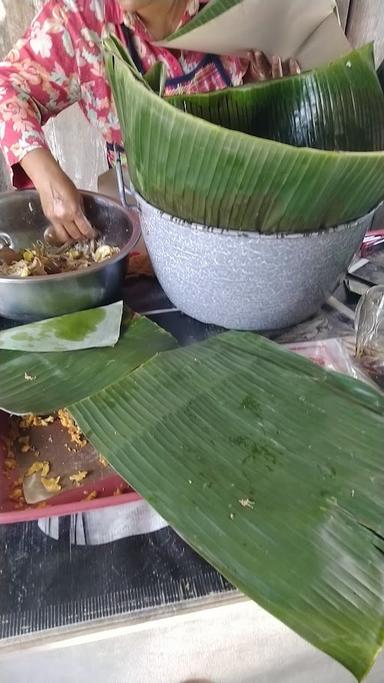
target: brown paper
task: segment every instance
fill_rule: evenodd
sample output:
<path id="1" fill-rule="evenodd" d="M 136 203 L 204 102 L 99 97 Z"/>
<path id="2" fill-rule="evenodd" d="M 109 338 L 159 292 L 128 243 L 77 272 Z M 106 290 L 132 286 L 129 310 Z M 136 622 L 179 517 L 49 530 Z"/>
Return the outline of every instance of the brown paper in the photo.
<path id="1" fill-rule="evenodd" d="M 337 20 L 336 15 L 330 14 L 325 20 L 307 40 L 298 51 L 295 56 L 302 68 L 308 70 L 332 61 L 350 52 L 352 48 Z"/>
<path id="2" fill-rule="evenodd" d="M 269 56 L 278 55 L 285 59 L 296 56 L 303 69 L 309 69 L 339 57 L 352 49 L 339 23 L 334 0 L 243 0 L 241 2 L 208 23 L 175 40 L 169 40 L 158 44 L 170 48 L 220 54 L 240 54 L 247 50 L 261 50 Z"/>

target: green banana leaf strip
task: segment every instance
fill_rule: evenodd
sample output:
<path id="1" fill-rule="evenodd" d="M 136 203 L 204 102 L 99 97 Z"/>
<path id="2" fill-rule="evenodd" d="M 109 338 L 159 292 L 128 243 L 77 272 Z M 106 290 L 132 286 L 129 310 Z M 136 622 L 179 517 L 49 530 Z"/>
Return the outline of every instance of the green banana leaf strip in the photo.
<path id="1" fill-rule="evenodd" d="M 123 322 L 121 337 L 118 343 L 113 347 L 55 353 L 32 353 L 0 350 L 0 409 L 15 414 L 48 414 L 98 391 L 119 380 L 157 353 L 177 346 L 175 339 L 145 317 L 136 320 Z"/>
<path id="2" fill-rule="evenodd" d="M 311 643 L 343 664 L 359 680 L 366 676 L 384 640 L 384 458 L 384 397 L 364 384 L 325 371 L 253 334 L 229 332 L 199 344 L 158 355 L 118 382 L 68 408 L 93 445 L 108 458 L 112 465 L 191 545 L 237 587 Z"/>
<path id="3" fill-rule="evenodd" d="M 377 71 L 378 78 L 382 89 L 384 93 L 384 60 L 379 67 Z"/>
<path id="4" fill-rule="evenodd" d="M 373 48 L 370 44 L 331 64 L 297 76 L 201 94 L 169 96 L 167 101 L 182 110 L 220 126 L 252 135 L 300 147 L 308 147 L 334 151 L 368 151 L 384 149 L 384 95 L 375 70 Z"/>
<path id="5" fill-rule="evenodd" d="M 162 97 L 164 92 L 166 81 L 166 71 L 164 63 L 160 62 L 156 62 L 151 68 L 144 76 L 144 82 L 145 80 L 153 92 Z"/>
<path id="6" fill-rule="evenodd" d="M 86 310 L 0 331 L 0 349 L 35 352 L 50 352 L 71 351 L 101 347 L 114 347 L 119 340 L 123 311 L 123 302 L 121 301 L 110 305 Z"/>
<path id="7" fill-rule="evenodd" d="M 104 42 L 106 66 L 119 116 L 133 184 L 137 191 L 150 203 L 168 213 L 186 220 L 212 226 L 269 233 L 305 233 L 340 224 L 366 214 L 384 199 L 384 152 L 333 152 L 294 147 L 223 128 L 179 110 L 149 90 L 134 74 L 131 67 L 121 55 L 123 49 L 116 39 L 110 38 Z"/>

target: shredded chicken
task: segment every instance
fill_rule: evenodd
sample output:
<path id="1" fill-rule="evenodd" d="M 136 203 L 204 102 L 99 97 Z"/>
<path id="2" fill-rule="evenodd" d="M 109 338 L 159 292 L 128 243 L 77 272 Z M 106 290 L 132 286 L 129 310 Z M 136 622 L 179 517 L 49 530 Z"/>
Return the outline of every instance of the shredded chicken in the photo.
<path id="1" fill-rule="evenodd" d="M 29 249 L 18 252 L 13 252 L 13 256 L 7 251 L 6 258 L 2 258 L 0 249 L 0 276 L 23 278 L 77 271 L 105 261 L 119 253 L 120 248 L 106 244 L 101 237 L 93 240 L 71 244 L 59 248 L 43 243 L 36 243 Z"/>

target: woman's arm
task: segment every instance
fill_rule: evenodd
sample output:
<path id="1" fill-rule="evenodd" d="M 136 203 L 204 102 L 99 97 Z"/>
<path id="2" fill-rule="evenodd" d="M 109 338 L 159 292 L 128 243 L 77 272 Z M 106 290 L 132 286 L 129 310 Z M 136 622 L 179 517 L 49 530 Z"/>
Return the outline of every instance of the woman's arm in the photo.
<path id="1" fill-rule="evenodd" d="M 80 195 L 73 184 L 60 168 L 49 151 L 42 128 L 51 116 L 55 115 L 81 98 L 81 79 L 85 73 L 84 64 L 89 66 L 86 76 L 97 78 L 100 72 L 99 65 L 101 59 L 99 41 L 105 27 L 104 16 L 104 0 L 73 0 L 69 3 L 48 0 L 25 35 L 0 65 L 0 143 L 6 159 L 16 176 L 20 175 L 20 165 L 40 193 L 44 211 L 52 222 L 60 240 L 91 235 L 92 230 L 84 216 L 81 208 Z"/>

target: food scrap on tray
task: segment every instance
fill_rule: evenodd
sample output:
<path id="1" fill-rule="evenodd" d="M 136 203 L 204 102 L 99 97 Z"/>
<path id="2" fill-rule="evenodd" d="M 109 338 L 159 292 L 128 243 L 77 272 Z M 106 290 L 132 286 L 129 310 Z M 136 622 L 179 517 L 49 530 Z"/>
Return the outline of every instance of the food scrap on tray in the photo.
<path id="1" fill-rule="evenodd" d="M 50 463 L 48 462 L 41 462 L 37 461 L 32 464 L 24 474 L 24 478 L 32 476 L 33 474 L 40 473 L 42 477 L 46 478 L 49 473 L 50 469 Z"/>
<path id="2" fill-rule="evenodd" d="M 41 483 L 48 493 L 53 494 L 59 493 L 62 489 L 60 482 L 61 476 L 49 478 L 45 477 L 41 477 Z"/>
<path id="3" fill-rule="evenodd" d="M 68 412 L 64 409 L 58 411 L 58 417 L 60 421 L 62 426 L 68 431 L 71 441 L 81 448 L 88 444 L 86 439 L 77 425 L 73 419 Z"/>
<path id="4" fill-rule="evenodd" d="M 88 492 L 84 492 L 85 496 L 85 500 L 87 501 L 91 501 L 97 498 L 97 492 L 95 491 L 93 491 L 89 493 Z"/>
<path id="5" fill-rule="evenodd" d="M 54 422 L 55 417 L 52 415 L 46 417 L 42 417 L 34 415 L 27 415 L 20 418 L 19 425 L 20 429 L 28 429 L 32 427 L 45 427 Z"/>
<path id="6" fill-rule="evenodd" d="M 54 414 L 46 416 L 27 415 L 22 417 L 11 416 L 7 435 L 1 438 L 5 448 L 5 456 L 3 462 L 3 474 L 9 482 L 9 493 L 8 498 L 18 508 L 28 505 L 39 504 L 66 490 L 72 490 L 74 486 L 81 487 L 86 477 L 93 474 L 97 477 L 97 471 L 102 468 L 98 455 L 87 441 L 74 421 L 66 410 L 61 410 Z"/>
<path id="7" fill-rule="evenodd" d="M 56 505 L 84 504 L 99 498 L 111 498 L 130 492 L 129 486 L 118 478 L 107 462 L 87 440 L 67 410 L 61 410 L 50 415 L 42 416 L 30 415 L 9 417 L 0 434 L 0 478 L 3 477 L 4 486 L 0 494 L 0 512 L 19 511 L 44 508 L 52 508 Z"/>
<path id="8" fill-rule="evenodd" d="M 75 484 L 78 485 L 87 477 L 88 473 L 87 471 L 78 471 L 78 472 L 74 474 L 69 477 L 69 480 Z"/>
<path id="9" fill-rule="evenodd" d="M 64 245 L 64 247 L 56 247 L 40 242 L 33 245 L 28 249 L 17 251 L 7 248 L 0 249 L 0 276 L 23 278 L 34 276 L 43 276 L 78 271 L 112 258 L 121 251 L 118 247 L 105 244 L 102 237 L 92 240 Z"/>

